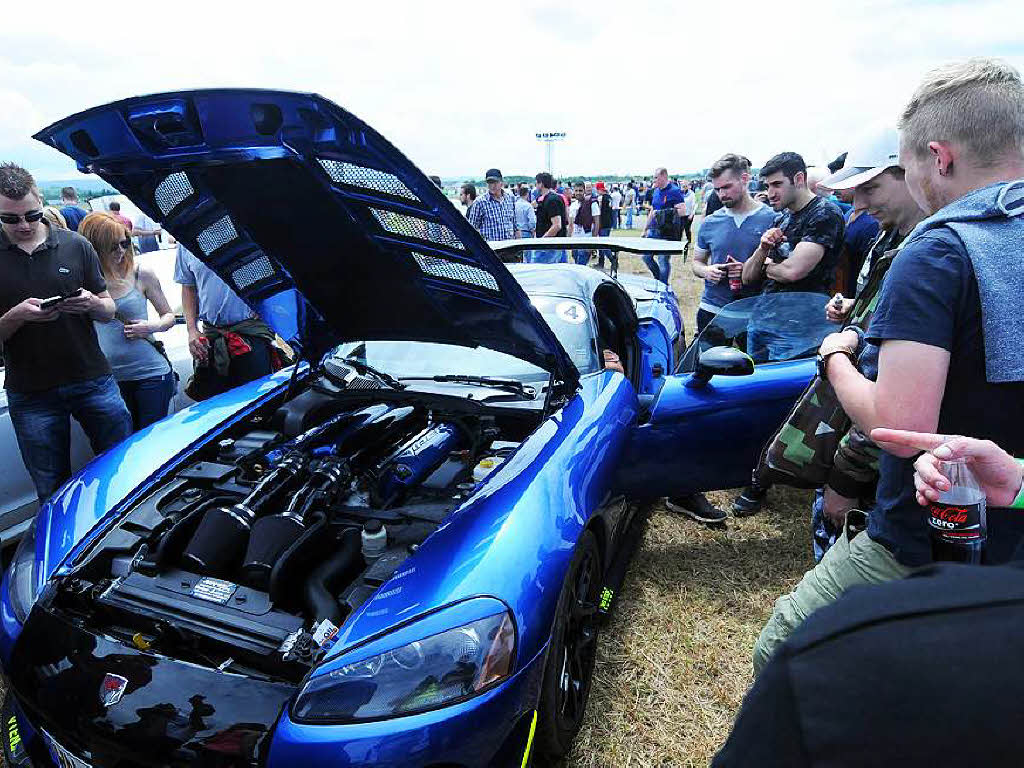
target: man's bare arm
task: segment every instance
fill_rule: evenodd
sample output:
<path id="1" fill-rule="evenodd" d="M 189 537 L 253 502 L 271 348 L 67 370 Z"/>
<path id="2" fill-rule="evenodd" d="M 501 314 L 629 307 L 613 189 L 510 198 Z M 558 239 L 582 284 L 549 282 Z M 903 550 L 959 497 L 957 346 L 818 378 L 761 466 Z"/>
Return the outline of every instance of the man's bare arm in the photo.
<path id="1" fill-rule="evenodd" d="M 541 237 L 553 237 L 558 236 L 562 226 L 562 218 L 560 215 L 552 216 L 551 225 L 547 231 Z"/>
<path id="2" fill-rule="evenodd" d="M 873 382 L 864 377 L 845 355 L 833 355 L 828 358 L 827 376 L 844 409 L 856 425 L 865 433 L 882 426 L 890 428 L 924 432 L 936 432 L 950 358 L 949 352 L 941 348 L 916 342 L 895 340 L 883 342 L 879 356 L 877 381 Z M 893 455 L 908 457 L 917 452 L 906 447 L 884 446 Z"/>
<path id="3" fill-rule="evenodd" d="M 744 264 L 741 276 L 742 281 L 744 285 L 754 285 L 762 282 L 762 274 L 765 260 L 767 257 L 767 251 L 764 247 L 759 246 Z"/>
<path id="4" fill-rule="evenodd" d="M 702 279 L 706 277 L 708 267 L 709 251 L 695 247 L 691 267 L 694 275 Z"/>
<path id="5" fill-rule="evenodd" d="M 824 256 L 825 250 L 823 246 L 815 243 L 802 242 L 797 244 L 788 257 L 782 263 L 769 265 L 766 273 L 768 278 L 780 283 L 788 283 L 795 282 L 807 276 L 818 264 Z"/>

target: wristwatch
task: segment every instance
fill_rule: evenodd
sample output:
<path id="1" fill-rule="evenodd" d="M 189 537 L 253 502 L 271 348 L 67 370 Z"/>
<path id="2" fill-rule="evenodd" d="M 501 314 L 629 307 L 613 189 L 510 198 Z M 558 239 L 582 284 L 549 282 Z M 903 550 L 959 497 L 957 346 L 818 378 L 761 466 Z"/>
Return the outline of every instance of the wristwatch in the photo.
<path id="1" fill-rule="evenodd" d="M 843 347 L 828 351 L 823 354 L 819 352 L 816 357 L 816 363 L 818 376 L 823 380 L 827 380 L 827 362 L 830 357 L 837 354 L 842 354 L 848 357 L 852 364 L 856 365 L 856 359 L 854 353 L 847 348 Z"/>

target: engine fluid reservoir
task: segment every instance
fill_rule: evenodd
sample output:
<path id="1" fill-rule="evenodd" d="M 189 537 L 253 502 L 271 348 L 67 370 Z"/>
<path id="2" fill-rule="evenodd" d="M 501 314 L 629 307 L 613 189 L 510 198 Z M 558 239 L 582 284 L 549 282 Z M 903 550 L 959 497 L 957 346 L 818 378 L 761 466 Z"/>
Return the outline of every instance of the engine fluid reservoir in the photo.
<path id="1" fill-rule="evenodd" d="M 505 461 L 505 457 L 497 455 L 483 457 L 475 466 L 472 473 L 474 481 L 478 483 L 483 481 Z"/>
<path id="2" fill-rule="evenodd" d="M 385 527 L 379 519 L 371 519 L 365 523 L 361 532 L 362 552 L 364 559 L 368 562 L 373 562 L 383 554 L 387 547 L 387 532 Z"/>

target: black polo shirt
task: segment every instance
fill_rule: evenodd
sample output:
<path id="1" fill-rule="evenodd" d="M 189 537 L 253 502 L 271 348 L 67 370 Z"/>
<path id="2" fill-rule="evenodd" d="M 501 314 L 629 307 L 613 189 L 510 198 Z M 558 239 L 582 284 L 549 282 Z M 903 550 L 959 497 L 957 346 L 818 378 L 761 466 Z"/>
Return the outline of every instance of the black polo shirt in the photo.
<path id="1" fill-rule="evenodd" d="M 110 374 L 111 369 L 99 346 L 92 320 L 86 315 L 60 314 L 56 320 L 49 322 L 25 322 L 3 345 L 6 390 L 18 392 L 37 392 Z M 0 228 L 0 316 L 27 298 L 45 299 L 53 296 L 69 294 L 80 288 L 96 294 L 106 290 L 97 255 L 91 244 L 83 237 L 73 232 L 50 228 L 47 239 L 30 255 L 12 243 Z"/>

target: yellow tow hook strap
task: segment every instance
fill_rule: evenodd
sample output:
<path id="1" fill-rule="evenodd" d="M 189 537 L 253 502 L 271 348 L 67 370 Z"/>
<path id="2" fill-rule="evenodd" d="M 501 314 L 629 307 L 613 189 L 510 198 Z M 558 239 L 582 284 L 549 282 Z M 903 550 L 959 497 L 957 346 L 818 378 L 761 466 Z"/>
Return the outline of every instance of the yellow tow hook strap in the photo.
<path id="1" fill-rule="evenodd" d="M 522 761 L 521 768 L 526 768 L 528 764 L 533 741 L 535 733 L 538 715 L 537 709 L 535 710 L 533 716 L 527 742 Z"/>

